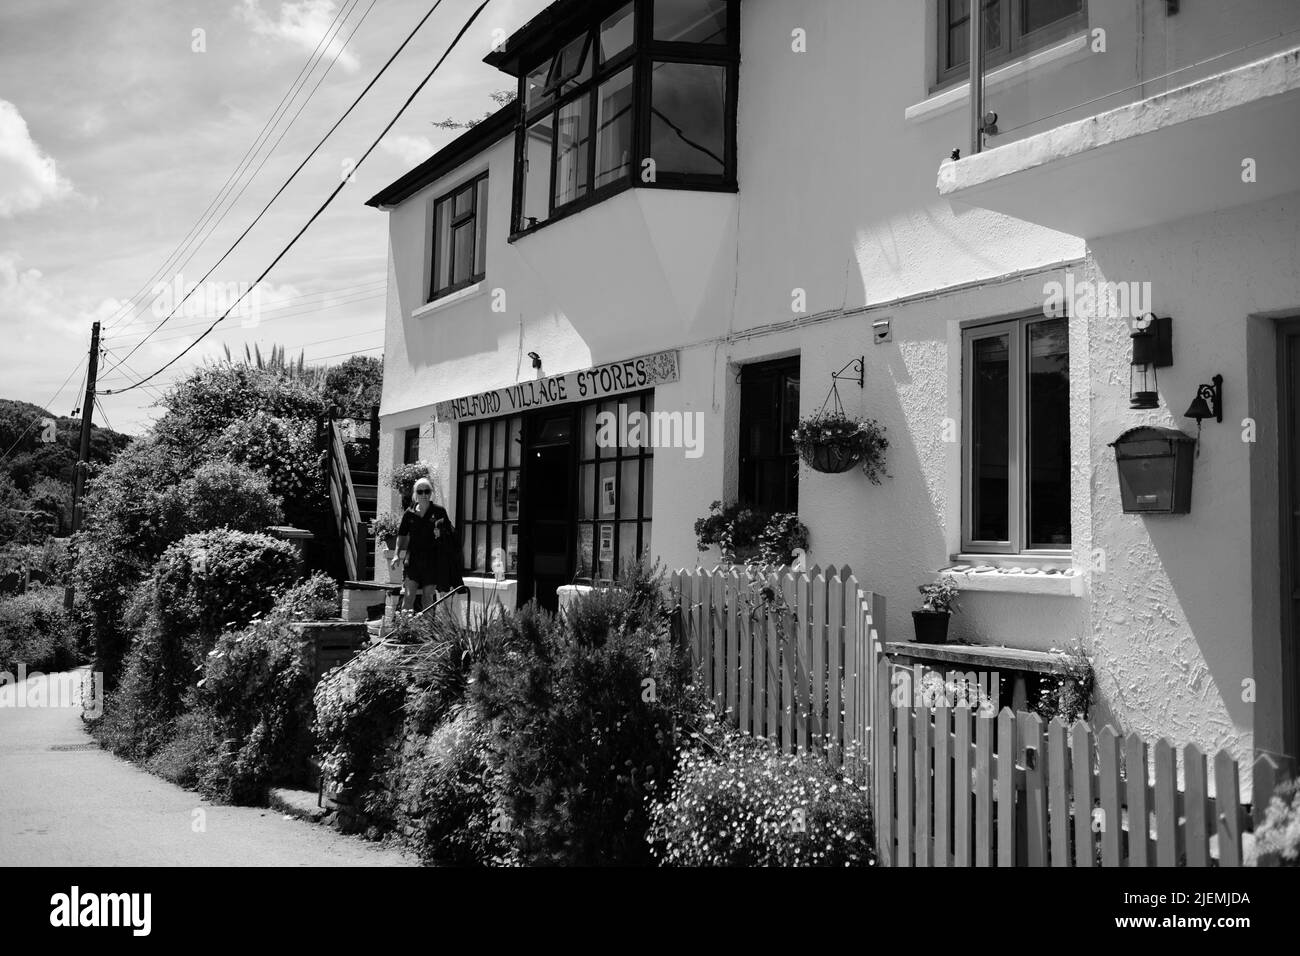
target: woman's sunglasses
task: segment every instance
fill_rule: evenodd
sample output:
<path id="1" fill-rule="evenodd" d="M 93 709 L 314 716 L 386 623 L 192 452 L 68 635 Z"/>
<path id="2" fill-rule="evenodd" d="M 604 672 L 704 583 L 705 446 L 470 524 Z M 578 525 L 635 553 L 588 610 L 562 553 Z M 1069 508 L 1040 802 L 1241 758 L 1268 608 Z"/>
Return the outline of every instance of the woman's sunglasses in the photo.
<path id="1" fill-rule="evenodd" d="M 416 492 L 417 496 L 425 497 L 426 496 L 431 496 L 432 492 L 428 490 L 420 490 Z"/>

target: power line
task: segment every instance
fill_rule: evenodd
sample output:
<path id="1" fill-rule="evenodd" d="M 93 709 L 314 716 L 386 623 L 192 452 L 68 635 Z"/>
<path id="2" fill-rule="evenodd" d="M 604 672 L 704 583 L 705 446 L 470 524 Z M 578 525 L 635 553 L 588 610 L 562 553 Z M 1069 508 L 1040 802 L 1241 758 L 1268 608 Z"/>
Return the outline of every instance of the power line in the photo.
<path id="1" fill-rule="evenodd" d="M 27 427 L 0 457 L 0 463 L 4 462 L 18 445 L 25 439 L 40 419 L 35 417 Z M 64 381 L 49 401 L 41 409 L 47 412 L 61 394 L 80 366 L 73 367 Z"/>
<path id="2" fill-rule="evenodd" d="M 265 123 L 230 175 L 195 223 L 166 258 L 163 263 L 109 320 L 110 324 L 116 323 L 133 308 L 132 303 L 154 285 L 180 250 L 189 244 L 190 237 L 199 231 L 221 203 L 223 196 L 245 168 L 279 119 L 288 102 L 297 96 L 304 79 L 318 61 L 322 48 L 343 11 L 342 6 L 332 22 L 271 115 Z"/>
<path id="3" fill-rule="evenodd" d="M 483 0 L 461 28 L 451 43 L 354 166 L 354 170 L 360 167 L 401 117 L 448 57 L 491 0 Z M 289 251 L 315 221 L 332 203 L 348 182 L 345 178 L 334 189 L 326 199 L 256 280 L 254 284 L 261 282 Z M 107 392 L 103 394 L 118 394 L 138 387 L 156 376 L 176 362 L 207 336 L 212 330 L 232 312 L 247 293 L 243 293 L 223 315 L 216 320 L 190 344 L 170 360 L 143 380 L 125 388 Z M 369 84 L 372 85 L 414 35 L 413 31 Z M 437 1 L 421 23 L 441 4 L 442 0 Z M 359 102 L 360 96 L 349 110 Z"/>
<path id="4" fill-rule="evenodd" d="M 444 0 L 437 0 L 433 5 L 420 20 L 415 27 L 402 42 L 402 43 L 366 86 L 331 127 L 280 187 L 263 208 L 244 231 L 218 260 L 199 282 L 200 286 L 212 273 L 234 250 L 239 244 L 257 224 L 273 204 L 296 177 L 298 174 L 315 155 L 333 133 L 351 113 L 387 70 L 397 57 L 405 48 L 423 25 L 442 3 Z M 183 299 L 172 311 L 169 315 L 160 322 L 152 331 L 155 332 L 159 329 L 174 315 L 177 308 L 180 308 L 184 301 Z M 127 355 L 128 359 L 148 338 L 148 337 L 135 345 Z M 259 276 L 254 285 L 262 280 L 267 273 L 263 271 L 263 275 Z M 348 182 L 345 178 L 340 184 L 340 188 Z M 484 0 L 485 4 L 491 0 Z M 189 294 L 184 298 L 188 299 Z M 285 250 L 287 253 L 289 246 Z M 373 151 L 374 146 L 370 147 Z M 197 290 L 198 285 L 194 286 Z M 477 17 L 477 11 L 474 16 Z M 369 149 L 366 155 L 369 155 Z M 242 300 L 242 294 L 239 299 Z"/>
<path id="5" fill-rule="evenodd" d="M 263 157 L 248 179 L 244 183 L 217 220 L 210 227 L 194 249 L 179 266 L 183 268 L 188 263 L 212 234 L 220 223 L 233 208 L 266 163 L 274 153 L 294 123 L 301 114 L 341 56 L 346 46 L 353 38 L 378 0 L 371 0 L 371 4 L 363 13 L 356 26 L 325 69 L 308 95 L 299 106 L 297 111 L 281 131 L 279 136 Z M 137 312 L 137 317 L 143 313 L 144 309 L 140 306 Z M 216 267 L 204 276 L 204 282 Z M 351 0 L 355 4 L 359 0 Z"/>
<path id="6" fill-rule="evenodd" d="M 275 306 L 259 311 L 257 325 L 283 319 L 315 314 L 323 311 L 355 305 L 384 298 L 386 293 L 380 289 L 369 293 L 356 295 L 333 303 L 316 305 L 304 304 L 285 306 Z M 210 318 L 173 327 L 182 334 L 154 339 L 156 344 L 190 337 L 184 330 L 202 327 Z"/>

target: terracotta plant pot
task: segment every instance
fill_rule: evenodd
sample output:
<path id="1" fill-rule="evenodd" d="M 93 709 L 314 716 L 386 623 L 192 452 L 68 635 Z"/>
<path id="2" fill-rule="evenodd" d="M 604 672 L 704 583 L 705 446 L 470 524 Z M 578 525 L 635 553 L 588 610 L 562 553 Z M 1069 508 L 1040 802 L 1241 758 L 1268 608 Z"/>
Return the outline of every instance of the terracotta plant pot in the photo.
<path id="1" fill-rule="evenodd" d="M 915 610 L 913 614 L 916 637 L 916 642 L 927 644 L 943 644 L 947 642 L 947 635 L 950 617 L 950 612 L 927 611 Z"/>
<path id="2" fill-rule="evenodd" d="M 862 454 L 850 444 L 830 443 L 810 445 L 810 454 L 805 457 L 812 469 L 822 473 L 836 474 L 848 471 L 860 463 Z"/>

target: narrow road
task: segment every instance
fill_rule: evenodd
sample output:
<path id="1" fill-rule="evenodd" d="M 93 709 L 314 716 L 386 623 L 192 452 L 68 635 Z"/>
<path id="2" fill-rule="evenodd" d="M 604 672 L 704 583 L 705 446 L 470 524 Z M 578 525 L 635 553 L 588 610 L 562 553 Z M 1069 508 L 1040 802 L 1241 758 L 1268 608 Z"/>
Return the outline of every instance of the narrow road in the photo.
<path id="1" fill-rule="evenodd" d="M 38 678 L 0 687 L 0 866 L 411 866 L 415 860 L 399 851 L 263 809 L 214 805 L 98 748 L 82 726 L 80 706 L 73 694 L 63 689 L 70 675 L 54 675 L 45 686 L 45 699 L 62 706 L 17 706 L 32 701 Z"/>

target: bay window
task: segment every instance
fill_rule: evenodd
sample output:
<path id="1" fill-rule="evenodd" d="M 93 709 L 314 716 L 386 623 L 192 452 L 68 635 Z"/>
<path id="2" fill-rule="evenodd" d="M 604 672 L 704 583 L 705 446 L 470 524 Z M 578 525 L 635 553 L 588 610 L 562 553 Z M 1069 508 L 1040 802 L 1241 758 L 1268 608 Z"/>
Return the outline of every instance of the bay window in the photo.
<path id="1" fill-rule="evenodd" d="M 517 136 L 513 231 L 516 236 L 633 186 L 735 191 L 735 108 L 739 53 L 737 0 L 607 0 L 591 4 L 590 13 L 550 37 L 531 37 L 516 61 L 502 56 L 503 68 L 519 74 L 519 100 L 523 105 Z"/>

